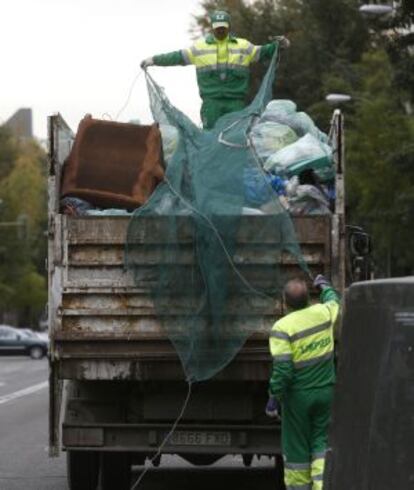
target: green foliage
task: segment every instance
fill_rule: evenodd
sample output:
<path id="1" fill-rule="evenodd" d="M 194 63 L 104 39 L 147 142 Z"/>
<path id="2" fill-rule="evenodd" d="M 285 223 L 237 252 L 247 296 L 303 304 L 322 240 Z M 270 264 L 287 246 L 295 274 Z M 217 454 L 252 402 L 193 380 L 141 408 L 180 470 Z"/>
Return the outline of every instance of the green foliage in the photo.
<path id="1" fill-rule="evenodd" d="M 1 202 L 0 209 L 0 319 L 3 313 L 10 311 L 17 311 L 19 324 L 27 325 L 35 325 L 46 301 L 46 281 L 43 276 L 46 247 L 45 231 L 47 226 L 46 202 L 47 196 L 45 168 L 46 154 L 35 141 L 21 142 L 16 141 L 0 127 L 0 198 Z"/>
<path id="2" fill-rule="evenodd" d="M 35 325 L 38 321 L 45 307 L 47 301 L 46 278 L 34 270 L 28 270 L 18 281 L 15 286 L 15 292 L 14 307 L 24 314 L 26 324 Z"/>
<path id="3" fill-rule="evenodd" d="M 397 94 L 393 95 L 393 73 L 391 64 L 385 51 L 376 51 L 365 54 L 358 68 L 360 79 L 359 90 L 354 96 L 357 102 L 351 122 L 352 127 L 347 136 L 348 161 L 347 184 L 351 219 L 365 225 L 372 233 L 375 246 L 375 257 L 381 273 L 412 273 L 408 265 L 414 263 L 414 251 L 410 244 L 413 232 L 414 188 L 414 171 L 412 165 L 406 165 L 414 162 L 412 144 L 413 132 L 409 117 L 400 110 Z"/>
<path id="4" fill-rule="evenodd" d="M 11 136 L 7 128 L 0 126 L 0 181 L 7 176 L 10 171 L 17 156 L 17 145 Z"/>

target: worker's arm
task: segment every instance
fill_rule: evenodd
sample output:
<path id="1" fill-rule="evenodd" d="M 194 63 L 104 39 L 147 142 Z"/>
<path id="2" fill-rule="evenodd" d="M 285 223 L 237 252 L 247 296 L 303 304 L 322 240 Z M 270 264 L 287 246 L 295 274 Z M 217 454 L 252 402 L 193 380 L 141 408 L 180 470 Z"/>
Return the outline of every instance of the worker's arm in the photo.
<path id="1" fill-rule="evenodd" d="M 322 275 L 318 275 L 313 282 L 314 286 L 320 290 L 320 300 L 328 310 L 333 324 L 335 322 L 338 316 L 340 309 L 340 296 L 336 290 L 332 286 L 329 280 Z"/>
<path id="2" fill-rule="evenodd" d="M 275 42 L 269 43 L 261 46 L 257 46 L 260 50 L 258 61 L 263 61 L 271 58 L 277 49 L 279 49 L 279 44 L 276 40 Z"/>
<path id="3" fill-rule="evenodd" d="M 185 59 L 184 53 L 188 50 L 180 50 L 174 51 L 169 53 L 161 54 L 153 56 L 154 65 L 161 66 L 167 66 L 186 65 L 190 63 Z"/>
<path id="4" fill-rule="evenodd" d="M 291 381 L 294 372 L 292 348 L 289 336 L 279 327 L 278 323 L 276 323 L 271 332 L 269 340 L 269 346 L 273 361 L 272 373 L 269 382 L 269 395 L 279 400 L 283 400 L 283 396 Z"/>
<path id="5" fill-rule="evenodd" d="M 258 46 L 253 46 L 253 50 L 251 60 L 251 62 L 258 61 L 263 61 L 272 58 L 275 52 L 282 48 L 289 48 L 290 42 L 285 36 L 279 36 L 274 38 L 272 42 L 264 45 Z"/>
<path id="6" fill-rule="evenodd" d="M 335 323 L 339 313 L 340 309 L 340 297 L 337 291 L 333 287 L 329 286 L 325 287 L 321 290 L 320 296 L 320 300 L 326 307 L 329 311 L 330 316 L 332 323 Z"/>

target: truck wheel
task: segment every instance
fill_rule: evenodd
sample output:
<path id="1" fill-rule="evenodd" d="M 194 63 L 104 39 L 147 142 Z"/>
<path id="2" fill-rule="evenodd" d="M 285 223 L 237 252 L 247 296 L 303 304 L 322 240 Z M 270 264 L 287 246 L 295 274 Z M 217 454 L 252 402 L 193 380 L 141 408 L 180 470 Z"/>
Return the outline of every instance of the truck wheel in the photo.
<path id="1" fill-rule="evenodd" d="M 66 455 L 68 484 L 69 490 L 96 490 L 98 481 L 99 467 L 99 457 L 96 452 L 88 451 L 76 451 L 68 450 Z"/>
<path id="2" fill-rule="evenodd" d="M 276 455 L 275 456 L 275 480 L 276 484 L 275 488 L 278 490 L 286 490 L 285 484 L 284 481 L 284 464 L 282 455 L 278 454 Z"/>
<path id="3" fill-rule="evenodd" d="M 101 490 L 130 490 L 131 482 L 131 467 L 130 458 L 128 454 L 120 452 L 103 452 L 101 458 Z"/>

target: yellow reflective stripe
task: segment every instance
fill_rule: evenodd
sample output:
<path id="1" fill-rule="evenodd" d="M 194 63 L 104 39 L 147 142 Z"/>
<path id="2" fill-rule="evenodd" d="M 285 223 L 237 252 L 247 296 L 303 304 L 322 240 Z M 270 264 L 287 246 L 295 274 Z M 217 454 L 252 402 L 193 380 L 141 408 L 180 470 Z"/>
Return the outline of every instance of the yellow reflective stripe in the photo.
<path id="1" fill-rule="evenodd" d="M 311 466 L 311 470 L 312 476 L 317 475 L 323 475 L 325 463 L 325 458 L 319 458 L 314 460 L 313 459 Z"/>
<path id="2" fill-rule="evenodd" d="M 316 457 L 319 456 L 323 456 L 325 453 L 320 453 L 316 455 L 313 455 L 313 460 L 311 466 L 311 476 L 313 483 L 313 490 L 322 490 L 324 473 L 325 459 L 324 457 Z"/>
<path id="3" fill-rule="evenodd" d="M 292 486 L 296 487 L 297 486 L 309 485 L 311 482 L 311 477 L 310 466 L 306 469 L 293 469 L 287 468 L 285 463 L 284 477 L 285 483 L 287 487 Z"/>

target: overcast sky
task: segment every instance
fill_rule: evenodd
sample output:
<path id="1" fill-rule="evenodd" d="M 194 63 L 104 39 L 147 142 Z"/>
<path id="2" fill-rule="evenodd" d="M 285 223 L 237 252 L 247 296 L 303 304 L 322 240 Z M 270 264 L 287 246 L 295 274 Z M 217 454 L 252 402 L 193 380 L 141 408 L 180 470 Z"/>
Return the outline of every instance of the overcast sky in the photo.
<path id="1" fill-rule="evenodd" d="M 113 118 L 125 103 L 131 84 L 138 73 L 140 61 L 148 56 L 183 48 L 191 43 L 190 27 L 192 22 L 192 14 L 199 12 L 199 0 L 12 0 L 3 2 L 0 18 L 1 71 L 0 88 L 0 123 L 5 122 L 19 107 L 32 107 L 34 117 L 34 134 L 41 138 L 46 138 L 46 116 L 58 110 L 74 130 L 85 113 L 89 113 L 98 118 L 108 112 Z M 157 67 L 150 69 L 155 78 L 165 89 L 172 102 L 198 123 L 200 102 L 193 67 Z M 138 80 L 127 108 L 120 117 L 121 122 L 139 118 L 143 123 L 151 120 L 144 76 Z"/>

